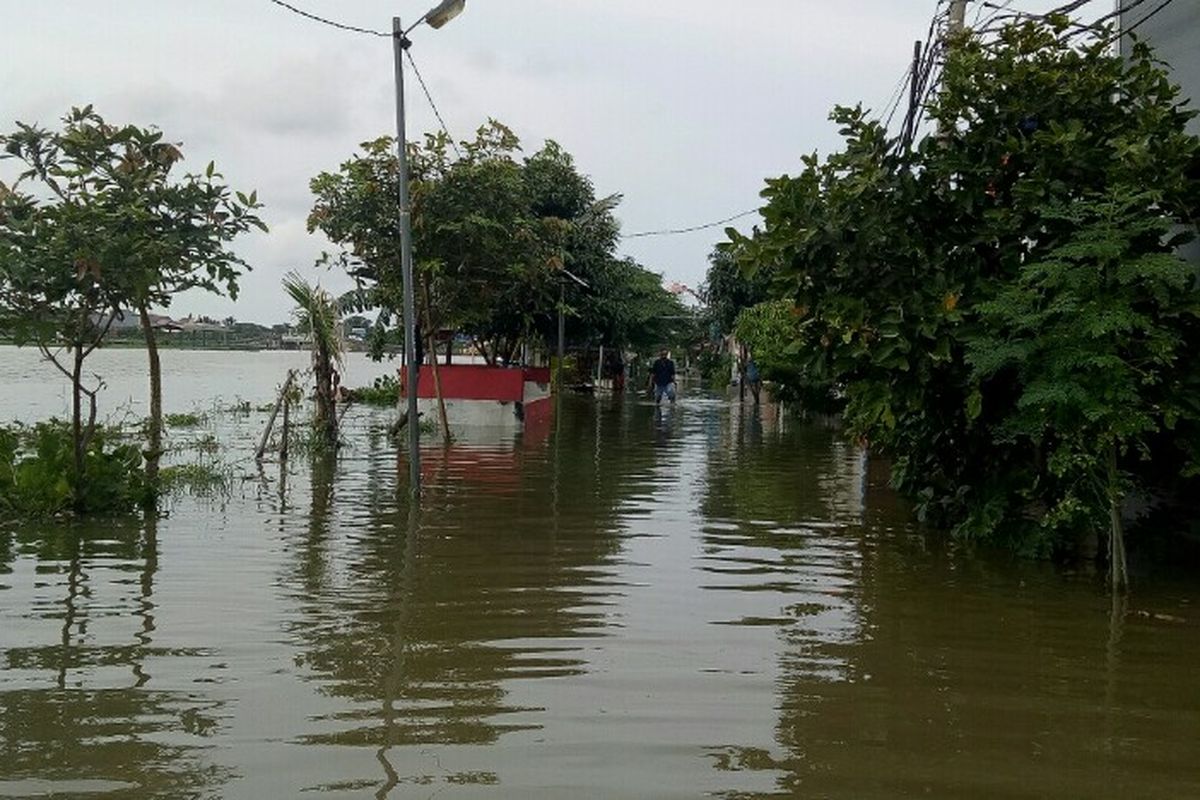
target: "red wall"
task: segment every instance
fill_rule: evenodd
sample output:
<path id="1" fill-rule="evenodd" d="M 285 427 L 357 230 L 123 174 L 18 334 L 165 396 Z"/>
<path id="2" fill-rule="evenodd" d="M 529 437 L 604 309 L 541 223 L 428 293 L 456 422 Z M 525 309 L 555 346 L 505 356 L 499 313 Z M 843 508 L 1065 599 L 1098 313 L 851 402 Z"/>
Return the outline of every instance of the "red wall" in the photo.
<path id="1" fill-rule="evenodd" d="M 546 367 L 528 367 L 524 368 L 525 380 L 542 384 L 549 384 L 551 381 L 551 369 L 547 365 Z"/>
<path id="2" fill-rule="evenodd" d="M 509 368 L 480 365 L 438 365 L 443 398 L 448 399 L 489 400 L 515 402 L 523 400 L 524 369 L 517 367 Z M 429 399 L 437 397 L 431 365 L 421 365 L 418 385 L 418 397 Z M 406 391 L 407 370 L 401 369 L 401 382 Z"/>

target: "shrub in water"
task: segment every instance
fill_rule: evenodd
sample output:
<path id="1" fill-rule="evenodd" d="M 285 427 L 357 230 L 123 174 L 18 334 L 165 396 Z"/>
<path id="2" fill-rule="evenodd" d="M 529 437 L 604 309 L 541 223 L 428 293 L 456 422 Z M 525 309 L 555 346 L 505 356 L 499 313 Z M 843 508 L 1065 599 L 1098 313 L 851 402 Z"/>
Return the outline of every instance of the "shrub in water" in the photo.
<path id="1" fill-rule="evenodd" d="M 121 441 L 119 430 L 98 428 L 86 447 L 83 473 L 77 476 L 74 469 L 73 442 L 70 427 L 62 421 L 52 420 L 32 426 L 16 425 L 0 429 L 0 508 L 8 518 L 33 518 L 50 516 L 73 510 L 83 514 L 126 513 L 132 510 L 147 497 L 142 464 L 142 454 L 136 445 Z"/>
<path id="2" fill-rule="evenodd" d="M 394 376 L 385 375 L 375 379 L 372 386 L 353 390 L 352 395 L 354 400 L 367 405 L 385 407 L 392 407 L 398 404 L 400 396 L 400 385 Z"/>

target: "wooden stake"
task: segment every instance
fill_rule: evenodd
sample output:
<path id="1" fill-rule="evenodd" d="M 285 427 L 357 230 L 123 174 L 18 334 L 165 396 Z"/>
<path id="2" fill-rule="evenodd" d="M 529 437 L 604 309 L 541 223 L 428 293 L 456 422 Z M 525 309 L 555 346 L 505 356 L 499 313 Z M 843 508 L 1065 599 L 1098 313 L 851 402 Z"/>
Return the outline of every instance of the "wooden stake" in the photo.
<path id="1" fill-rule="evenodd" d="M 271 432 L 282 405 L 285 401 L 286 396 L 295 378 L 295 371 L 290 369 L 267 423 L 255 455 L 256 461 L 260 462 L 263 460 Z"/>

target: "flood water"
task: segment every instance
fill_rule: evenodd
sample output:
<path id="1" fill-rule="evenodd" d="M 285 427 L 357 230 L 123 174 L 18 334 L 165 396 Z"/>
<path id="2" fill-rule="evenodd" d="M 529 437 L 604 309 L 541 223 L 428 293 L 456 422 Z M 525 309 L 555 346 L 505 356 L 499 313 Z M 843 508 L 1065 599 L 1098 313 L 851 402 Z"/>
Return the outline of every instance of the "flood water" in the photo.
<path id="1" fill-rule="evenodd" d="M 211 413 L 202 431 L 222 441 L 237 478 L 228 496 L 176 498 L 160 520 L 0 527 L 0 797 L 159 798 L 1185 798 L 1200 794 L 1200 580 L 1163 571 L 1142 576 L 1127 606 L 1114 609 L 1095 576 L 953 548 L 920 527 L 886 485 L 886 471 L 830 430 L 767 406 L 757 409 L 685 393 L 676 407 L 659 410 L 639 399 L 570 399 L 549 425 L 514 436 L 463 435 L 447 449 L 431 439 L 424 454 L 425 498 L 418 512 L 406 500 L 406 466 L 384 436 L 393 412 L 352 408 L 345 420 L 346 447 L 337 459 L 297 456 L 258 472 L 245 457 L 262 427 L 262 414 Z M 216 395 L 265 403 L 287 367 L 304 365 L 301 354 L 167 353 L 167 411 L 213 407 Z M 25 356 L 0 348 L 0 417 L 61 414 L 62 387 Z M 107 403 L 139 408 L 144 353 L 100 353 L 111 379 Z M 355 362 L 356 385 L 391 368 Z"/>

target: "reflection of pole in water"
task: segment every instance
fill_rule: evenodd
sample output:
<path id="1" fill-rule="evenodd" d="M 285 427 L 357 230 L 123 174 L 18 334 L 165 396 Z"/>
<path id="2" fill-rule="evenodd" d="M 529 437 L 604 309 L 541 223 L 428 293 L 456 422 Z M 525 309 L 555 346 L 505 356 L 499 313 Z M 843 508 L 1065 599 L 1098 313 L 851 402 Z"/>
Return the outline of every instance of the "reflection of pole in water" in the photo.
<path id="1" fill-rule="evenodd" d="M 374 796 L 379 800 L 384 800 L 399 783 L 399 775 L 388 759 L 388 751 L 392 748 L 396 729 L 396 718 L 395 703 L 405 680 L 405 665 L 408 648 L 405 634 L 408 629 L 415 585 L 416 562 L 419 540 L 419 520 L 420 508 L 418 504 L 410 504 L 406 527 L 403 575 L 399 597 L 392 598 L 388 605 L 396 611 L 390 653 L 391 668 L 384 683 L 383 711 L 384 735 L 382 744 L 376 753 L 376 758 L 384 769 L 385 780 Z"/>

